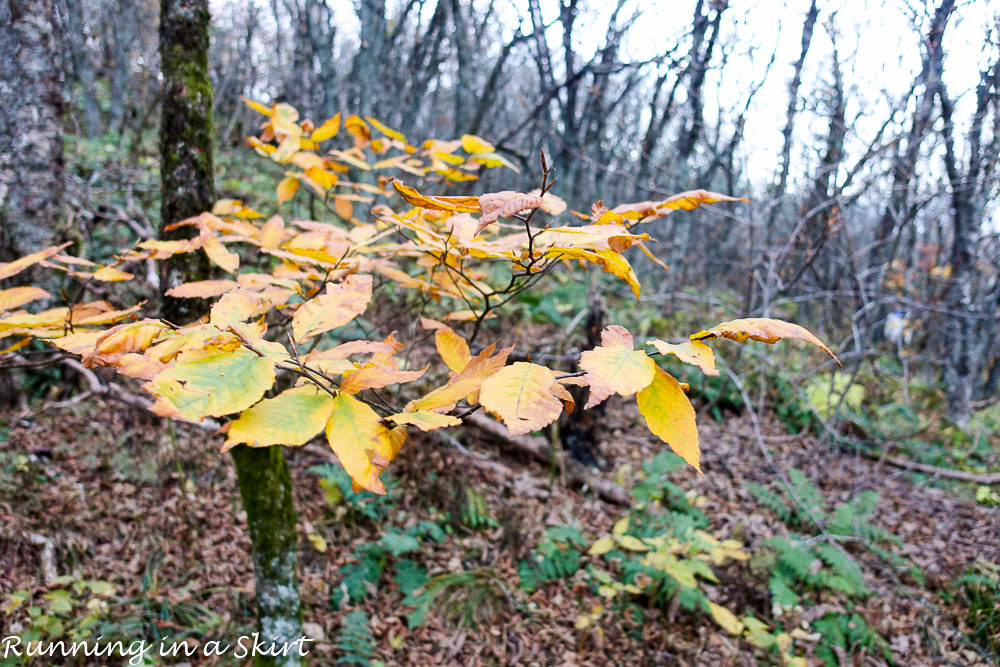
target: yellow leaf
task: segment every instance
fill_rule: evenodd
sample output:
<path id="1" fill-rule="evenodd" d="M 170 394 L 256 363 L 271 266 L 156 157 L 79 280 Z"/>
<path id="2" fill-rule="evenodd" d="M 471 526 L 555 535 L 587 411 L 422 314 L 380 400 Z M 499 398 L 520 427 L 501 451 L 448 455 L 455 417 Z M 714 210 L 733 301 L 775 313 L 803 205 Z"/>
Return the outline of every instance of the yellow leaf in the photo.
<path id="1" fill-rule="evenodd" d="M 375 128 L 385 135 L 398 140 L 404 143 L 407 143 L 406 137 L 400 132 L 386 126 L 376 119 L 369 116 L 365 116 L 365 119 Z"/>
<path id="2" fill-rule="evenodd" d="M 633 536 L 627 535 L 620 535 L 618 538 L 618 543 L 624 548 L 630 551 L 643 552 L 648 551 L 652 548 L 639 539 Z"/>
<path id="3" fill-rule="evenodd" d="M 525 362 L 518 362 L 503 368 L 486 379 L 481 386 L 479 400 L 483 407 L 503 421 L 511 435 L 521 435 L 540 429 L 557 419 L 562 412 L 562 403 L 552 394 L 552 387 L 557 381 L 552 371 L 544 366 Z"/>
<path id="4" fill-rule="evenodd" d="M 294 176 L 287 176 L 279 182 L 276 191 L 278 204 L 280 205 L 292 199 L 296 193 L 299 187 L 299 180 Z"/>
<path id="5" fill-rule="evenodd" d="M 426 371 L 429 366 L 419 371 L 407 371 L 387 366 L 371 365 L 355 371 L 344 372 L 344 380 L 340 384 L 340 390 L 349 394 L 355 394 L 366 389 L 380 388 L 391 384 L 406 383 L 420 378 Z"/>
<path id="6" fill-rule="evenodd" d="M 241 413 L 240 417 L 231 423 L 224 451 L 240 443 L 245 443 L 251 447 L 262 447 L 274 445 L 296 446 L 304 444 L 323 430 L 333 410 L 334 398 L 312 383 L 289 389 L 272 398 L 264 400 Z"/>
<path id="7" fill-rule="evenodd" d="M 615 539 L 608 537 L 605 537 L 597 539 L 588 551 L 588 555 L 602 555 L 610 551 L 615 545 Z"/>
<path id="8" fill-rule="evenodd" d="M 461 373 L 467 366 L 471 358 L 471 353 L 467 342 L 453 330 L 449 327 L 444 326 L 436 331 L 435 338 L 436 347 L 442 359 L 452 372 Z"/>
<path id="9" fill-rule="evenodd" d="M 266 116 L 270 117 L 272 113 L 271 109 L 258 102 L 251 100 L 241 95 L 241 99 L 245 104 L 259 113 Z"/>
<path id="10" fill-rule="evenodd" d="M 545 256 L 562 259 L 580 259 L 600 265 L 603 271 L 611 274 L 626 282 L 630 287 L 637 300 L 639 299 L 641 286 L 633 269 L 625 257 L 619 253 L 611 250 L 590 250 L 582 248 L 554 247 L 545 250 Z"/>
<path id="11" fill-rule="evenodd" d="M 618 537 L 625 534 L 629 528 L 630 518 L 627 514 L 626 516 L 619 520 L 615 523 L 612 529 L 612 534 Z"/>
<path id="12" fill-rule="evenodd" d="M 679 360 L 684 363 L 696 366 L 701 369 L 704 374 L 710 376 L 718 376 L 720 372 L 716 369 L 714 353 L 711 347 L 699 340 L 694 340 L 679 344 L 673 344 L 660 340 L 651 340 L 646 343 L 653 346 L 660 354 L 665 355 L 673 354 Z"/>
<path id="13" fill-rule="evenodd" d="M 224 331 L 231 327 L 240 330 L 242 324 L 260 315 L 263 307 L 262 301 L 257 294 L 246 289 L 240 288 L 225 293 L 211 308 L 210 317 L 210 323 L 219 329 Z"/>
<path id="14" fill-rule="evenodd" d="M 750 318 L 724 322 L 710 329 L 699 332 L 690 336 L 691 340 L 707 340 L 719 337 L 723 337 L 741 343 L 751 339 L 772 344 L 784 338 L 789 338 L 803 340 L 823 350 L 840 365 L 839 361 L 829 348 L 813 334 L 801 326 L 781 320 L 766 318 Z"/>
<path id="15" fill-rule="evenodd" d="M 204 240 L 203 248 L 206 254 L 212 262 L 224 270 L 230 273 L 236 273 L 239 267 L 240 262 L 239 255 L 230 251 L 214 236 L 209 236 Z"/>
<path id="16" fill-rule="evenodd" d="M 710 601 L 707 601 L 713 620 L 731 635 L 737 637 L 741 635 L 744 629 L 743 623 L 727 608 Z"/>
<path id="17" fill-rule="evenodd" d="M 517 173 L 521 173 L 518 167 L 517 167 L 499 153 L 492 152 L 486 153 L 478 153 L 470 156 L 471 161 L 489 168 L 506 167 Z"/>
<path id="18" fill-rule="evenodd" d="M 462 422 L 457 417 L 426 411 L 417 411 L 415 412 L 404 412 L 389 416 L 387 419 L 401 425 L 413 425 L 423 431 L 427 431 L 454 426 L 459 426 Z"/>
<path id="19" fill-rule="evenodd" d="M 605 339 L 605 345 L 582 353 L 579 365 L 585 372 L 585 377 L 590 387 L 590 395 L 585 408 L 589 409 L 599 404 L 615 393 L 624 396 L 629 396 L 645 388 L 652 382 L 656 363 L 641 350 L 632 350 L 630 335 L 627 340 L 628 344 L 624 344 L 625 338 L 618 338 L 616 343 L 613 335 L 608 337 L 601 336 Z"/>
<path id="20" fill-rule="evenodd" d="M 495 151 L 495 147 L 479 137 L 474 135 L 466 134 L 461 137 L 463 151 L 471 154 L 478 153 L 491 153 Z"/>
<path id="21" fill-rule="evenodd" d="M 333 400 L 333 410 L 326 426 L 326 433 L 329 444 L 343 467 L 357 485 L 374 493 L 385 495 L 385 487 L 379 478 L 380 470 L 373 465 L 373 457 L 386 464 L 390 461 L 394 451 L 389 432 L 373 409 L 352 396 L 342 394 Z"/>
<path id="22" fill-rule="evenodd" d="M 341 123 L 341 113 L 339 112 L 327 120 L 319 127 L 314 130 L 310 136 L 312 141 L 319 143 L 334 137 L 339 131 Z"/>
<path id="23" fill-rule="evenodd" d="M 336 175 L 319 167 L 310 167 L 305 170 L 308 177 L 314 181 L 325 190 L 328 190 L 334 186 L 338 180 Z"/>
<path id="24" fill-rule="evenodd" d="M 85 365 L 92 365 L 96 362 L 107 365 L 115 364 L 124 355 L 143 351 L 151 345 L 165 332 L 169 330 L 168 326 L 159 320 L 145 320 L 116 326 L 104 332 L 95 340 L 93 350 L 82 357 Z"/>
<path id="25" fill-rule="evenodd" d="M 328 550 L 328 545 L 325 539 L 317 533 L 311 533 L 306 535 L 318 553 L 324 553 Z"/>
<path id="26" fill-rule="evenodd" d="M 49 293 L 43 289 L 36 287 L 26 286 L 24 287 L 15 287 L 4 290 L 0 290 L 0 312 L 14 309 L 36 300 L 51 297 Z"/>
<path id="27" fill-rule="evenodd" d="M 158 398 L 150 409 L 154 414 L 184 419 L 190 421 L 199 421 L 207 416 L 216 417 L 236 413 L 246 409 L 261 399 L 266 391 L 273 385 L 275 377 L 273 360 L 258 356 L 246 348 L 240 348 L 233 352 L 213 355 L 196 361 L 175 363 L 169 366 L 143 387 Z"/>
<path id="28" fill-rule="evenodd" d="M 96 280 L 104 282 L 115 282 L 131 280 L 134 276 L 133 274 L 108 266 L 102 266 L 94 272 L 93 277 Z"/>
<path id="29" fill-rule="evenodd" d="M 425 209 L 458 212 L 480 212 L 479 198 L 475 196 L 467 196 L 435 197 L 423 195 L 413 188 L 405 185 L 398 181 L 393 181 L 393 186 L 403 199 L 411 204 Z"/>
<path id="30" fill-rule="evenodd" d="M 643 222 L 647 222 L 669 214 L 674 210 L 693 210 L 702 205 L 724 202 L 747 201 L 746 199 L 733 197 L 703 190 L 694 190 L 680 193 L 659 201 L 647 201 L 620 205 L 614 208 L 614 212 L 628 216 L 629 213 L 637 213 L 638 217 L 634 218 Z"/>
<path id="31" fill-rule="evenodd" d="M 370 275 L 359 275 L 355 274 L 347 277 L 345 281 L 339 284 L 328 283 L 325 294 L 317 296 L 301 305 L 293 316 L 292 327 L 295 340 L 300 343 L 310 338 L 346 324 L 365 311 L 372 296 L 372 279 Z"/>
<path id="32" fill-rule="evenodd" d="M 668 443 L 672 450 L 700 472 L 700 451 L 695 411 L 677 380 L 654 364 L 655 376 L 651 383 L 637 395 L 638 409 L 643 416 L 650 431 L 662 440 Z"/>
<path id="33" fill-rule="evenodd" d="M 167 290 L 166 295 L 179 298 L 211 298 L 218 297 L 237 288 L 237 282 L 226 279 L 220 280 L 207 280 L 181 284 Z"/>
<path id="34" fill-rule="evenodd" d="M 60 246 L 52 246 L 43 250 L 30 254 L 8 263 L 0 263 L 0 279 L 6 279 L 39 262 L 57 253 L 70 244 L 67 243 Z"/>
<path id="35" fill-rule="evenodd" d="M 271 159 L 280 164 L 287 164 L 301 148 L 301 137 L 298 135 L 291 135 L 282 140 L 279 144 L 276 151 L 271 154 Z"/>

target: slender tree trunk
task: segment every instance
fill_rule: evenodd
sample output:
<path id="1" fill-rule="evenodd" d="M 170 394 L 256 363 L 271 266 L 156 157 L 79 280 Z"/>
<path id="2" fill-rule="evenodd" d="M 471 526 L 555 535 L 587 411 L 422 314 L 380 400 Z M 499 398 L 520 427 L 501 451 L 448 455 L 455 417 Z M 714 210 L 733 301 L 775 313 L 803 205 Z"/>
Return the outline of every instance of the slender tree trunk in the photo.
<path id="1" fill-rule="evenodd" d="M 161 55 L 165 89 L 161 133 L 162 223 L 166 225 L 208 211 L 215 199 L 213 151 L 214 139 L 211 84 L 208 72 L 209 23 L 208 0 L 161 0 Z M 294 642 L 302 636 L 300 607 L 296 577 L 296 517 L 291 491 L 291 480 L 280 448 L 252 449 L 241 445 L 232 451 L 253 549 L 259 633 L 263 642 L 280 644 Z M 203 252 L 178 255 L 180 261 L 169 263 L 164 288 L 192 280 L 204 279 L 210 274 Z M 203 306 L 184 304 L 182 300 L 165 299 L 163 310 L 165 318 L 181 325 L 204 314 Z M 303 663 L 296 650 L 283 657 L 255 656 L 255 665 L 297 666 Z M 161 233 L 161 238 L 182 238 L 192 233 L 190 226 Z"/>
<path id="2" fill-rule="evenodd" d="M 297 556 L 296 514 L 293 500 L 290 474 L 281 447 L 255 448 L 240 445 L 232 450 L 232 457 L 236 468 L 252 546 L 255 575 L 258 630 L 263 642 L 285 643 L 295 641 L 302 636 L 302 616 L 296 576 Z M 289 667 L 304 664 L 297 651 L 292 649 L 287 656 L 272 657 L 257 656 L 254 662 L 255 667 L 278 665 Z"/>
<path id="3" fill-rule="evenodd" d="M 160 50 L 164 89 L 160 135 L 161 161 L 161 223 L 163 227 L 210 210 L 215 200 L 214 157 L 213 92 L 208 70 L 209 24 L 208 0 L 161 0 Z M 184 282 L 209 278 L 210 263 L 203 252 L 177 254 L 165 262 L 161 285 L 164 291 Z M 199 316 L 197 300 L 172 298 L 164 296 L 162 312 L 164 319 L 182 326 Z M 161 228 L 161 238 L 167 240 L 191 238 L 197 229 L 186 226 L 170 231 Z"/>
<path id="4" fill-rule="evenodd" d="M 0 195 L 0 256 L 19 256 L 46 247 L 54 242 L 61 213 L 64 184 L 64 166 L 62 136 L 64 114 L 62 56 L 58 34 L 58 21 L 53 0 L 0 0 L 0 101 Z"/>
<path id="5" fill-rule="evenodd" d="M 72 57 L 74 76 L 81 89 L 81 97 L 84 109 L 85 129 L 88 137 L 93 137 L 102 133 L 103 125 L 95 88 L 95 73 L 86 45 L 85 25 L 83 2 L 76 0 L 61 0 L 60 8 L 66 17 L 66 30 Z"/>

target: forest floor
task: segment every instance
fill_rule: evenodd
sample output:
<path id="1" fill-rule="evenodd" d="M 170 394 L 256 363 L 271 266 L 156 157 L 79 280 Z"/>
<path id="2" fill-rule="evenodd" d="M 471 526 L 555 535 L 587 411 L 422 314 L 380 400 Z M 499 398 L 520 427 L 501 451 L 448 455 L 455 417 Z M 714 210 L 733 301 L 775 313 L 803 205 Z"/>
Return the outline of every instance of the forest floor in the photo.
<path id="1" fill-rule="evenodd" d="M 530 593 L 518 587 L 518 565 L 548 525 L 579 524 L 592 537 L 609 530 L 624 510 L 585 490 L 554 486 L 545 466 L 510 454 L 472 428 L 458 434 L 464 445 L 512 469 L 512 478 L 471 466 L 468 456 L 429 434 L 413 434 L 389 472 L 396 481 L 393 504 L 379 522 L 403 526 L 434 516 L 458 515 L 468 486 L 483 496 L 497 525 L 475 532 L 455 524 L 443 542 L 423 544 L 417 558 L 430 574 L 485 568 L 503 584 L 504 595 L 489 602 L 479 627 L 464 626 L 433 608 L 422 625 L 408 628 L 402 594 L 385 576 L 363 604 L 343 610 L 330 601 L 342 577 L 337 572 L 358 545 L 378 537 L 381 525 L 331 505 L 320 476 L 309 469 L 325 458 L 314 448 L 287 451 L 300 515 L 301 590 L 314 664 L 332 664 L 338 656 L 334 641 L 346 611 L 360 607 L 370 619 L 376 658 L 387 665 L 751 665 L 766 662 L 765 654 L 726 634 L 709 618 L 673 608 L 650 613 L 638 628 L 609 613 L 579 630 L 578 617 L 604 601 L 579 581 L 555 581 Z M 0 599 L 23 589 L 44 597 L 46 566 L 80 580 L 101 580 L 116 586 L 100 610 L 122 633 L 153 638 L 162 634 L 198 639 L 239 634 L 251 627 L 253 579 L 248 541 L 230 460 L 216 451 L 221 440 L 181 426 L 173 439 L 164 423 L 138 409 L 92 400 L 57 407 L 51 404 L 1 415 L 0 467 Z M 1000 513 L 926 483 L 917 483 L 905 471 L 821 446 L 810 438 L 788 437 L 779 424 L 765 419 L 761 427 L 774 460 L 782 469 L 797 468 L 811 478 L 831 501 L 845 500 L 862 490 L 875 489 L 882 495 L 872 522 L 902 539 L 900 554 L 924 571 L 927 589 L 917 588 L 860 553 L 873 595 L 855 609 L 886 638 L 897 665 L 989 664 L 966 639 L 966 612 L 945 592 L 978 559 L 1000 563 Z M 714 536 L 736 536 L 750 547 L 789 529 L 747 489 L 747 483 L 770 484 L 776 473 L 762 454 L 749 416 L 735 414 L 722 423 L 700 418 L 704 475 L 687 468 L 674 472 L 671 480 L 698 498 Z M 613 402 L 611 423 L 625 426 L 604 435 L 604 476 L 629 486 L 641 464 L 665 447 L 643 429 L 633 404 Z M 730 606 L 769 615 L 766 580 L 747 561 L 731 563 L 720 572 L 719 596 Z M 0 615 L 5 631 L 23 629 L 29 621 L 25 607 Z M 883 657 L 870 654 L 853 664 L 886 664 Z M 806 642 L 804 654 L 816 665 Z"/>

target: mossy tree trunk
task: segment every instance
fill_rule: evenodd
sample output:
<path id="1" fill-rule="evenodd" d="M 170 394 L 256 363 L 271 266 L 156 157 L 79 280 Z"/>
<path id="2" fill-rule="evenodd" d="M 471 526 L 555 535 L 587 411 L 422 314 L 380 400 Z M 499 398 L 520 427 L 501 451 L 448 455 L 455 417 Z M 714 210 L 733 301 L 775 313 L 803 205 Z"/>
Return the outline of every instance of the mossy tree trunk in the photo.
<path id="1" fill-rule="evenodd" d="M 190 238 L 198 232 L 192 225 L 168 231 L 168 225 L 210 210 L 215 200 L 213 95 L 208 66 L 209 20 L 208 0 L 161 0 L 160 35 L 161 68 L 164 79 L 164 89 L 160 135 L 161 169 L 161 240 L 176 240 Z M 177 254 L 164 263 L 160 286 L 165 291 L 184 282 L 207 279 L 211 271 L 209 260 L 203 252 Z M 199 300 L 164 297 L 162 315 L 169 321 L 181 326 L 198 317 Z"/>
<path id="2" fill-rule="evenodd" d="M 208 69 L 209 28 L 208 0 L 161 0 L 160 49 L 165 90 L 160 135 L 161 161 L 161 239 L 170 240 L 189 238 L 198 231 L 192 226 L 166 231 L 166 225 L 209 211 L 215 200 L 213 98 Z M 288 468 L 280 448 L 252 449 L 241 445 L 232 451 L 252 545 L 255 574 L 259 640 L 267 647 L 293 642 L 301 638 L 301 612 L 296 577 L 297 549 L 296 517 Z M 204 252 L 180 254 L 167 261 L 160 285 L 164 291 L 175 285 L 208 278 L 212 270 Z M 163 297 L 162 317 L 177 324 L 185 324 L 207 313 L 202 300 Z M 302 664 L 297 644 L 284 656 L 255 656 L 254 665 L 280 665 L 290 667 Z"/>
<path id="3" fill-rule="evenodd" d="M 251 540 L 256 580 L 256 601 L 260 638 L 263 643 L 289 644 L 301 638 L 301 609 L 296 577 L 297 551 L 296 517 L 288 468 L 280 447 L 254 448 L 241 445 L 232 450 Z M 256 656 L 254 666 L 271 665 L 293 666 L 303 664 L 295 644 L 285 657 Z M 308 643 L 303 648 L 308 651 Z"/>

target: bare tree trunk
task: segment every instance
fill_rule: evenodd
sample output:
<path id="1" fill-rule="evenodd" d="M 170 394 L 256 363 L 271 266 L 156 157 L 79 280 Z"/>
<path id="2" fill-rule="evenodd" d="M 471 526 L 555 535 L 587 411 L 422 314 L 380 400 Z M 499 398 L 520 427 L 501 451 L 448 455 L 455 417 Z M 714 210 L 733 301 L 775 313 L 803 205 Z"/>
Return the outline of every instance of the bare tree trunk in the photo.
<path id="1" fill-rule="evenodd" d="M 160 135 L 161 169 L 161 223 L 163 227 L 210 210 L 215 200 L 214 157 L 213 92 L 208 70 L 209 24 L 208 0 L 161 0 L 160 49 L 164 88 Z M 165 262 L 161 285 L 164 291 L 184 282 L 208 278 L 211 271 L 209 261 L 203 252 L 178 254 Z M 162 312 L 165 319 L 179 325 L 186 324 L 198 316 L 196 300 L 165 297 Z M 196 231 L 194 227 L 186 226 L 170 231 L 161 230 L 160 238 L 168 240 L 190 238 Z"/>
<path id="2" fill-rule="evenodd" d="M 85 129 L 87 137 L 93 137 L 102 133 L 103 125 L 95 88 L 95 72 L 86 45 L 84 10 L 84 3 L 78 0 L 60 0 L 60 11 L 66 18 L 66 31 L 71 52 L 75 79 L 80 86 L 84 113 Z"/>
<path id="3" fill-rule="evenodd" d="M 19 256 L 51 245 L 55 240 L 60 219 L 64 186 L 64 166 L 62 136 L 64 114 L 62 56 L 60 46 L 57 14 L 53 0 L 0 0 L 0 106 L 0 256 Z"/>
<path id="4" fill-rule="evenodd" d="M 803 24 L 800 55 L 795 64 L 793 77 L 789 85 L 789 97 L 786 115 L 786 122 L 783 132 L 783 144 L 779 174 L 779 179 L 776 192 L 778 200 L 784 195 L 790 166 L 792 138 L 799 100 L 799 91 L 803 66 L 810 46 L 813 32 L 818 13 L 817 0 L 812 0 Z"/>
<path id="5" fill-rule="evenodd" d="M 1000 82 L 1000 61 L 988 71 L 984 71 L 977 92 L 977 108 L 968 136 L 968 165 L 964 173 L 959 170 L 953 136 L 953 107 L 942 82 L 939 86 L 945 144 L 945 165 L 952 196 L 953 235 L 949 263 L 952 270 L 946 299 L 950 310 L 945 329 L 948 352 L 944 375 L 948 402 L 948 417 L 956 423 L 965 427 L 970 418 L 972 397 L 982 358 L 975 350 L 980 339 L 978 323 L 971 315 L 980 310 L 981 300 L 974 298 L 977 239 L 980 223 L 979 208 L 976 203 L 983 166 L 982 141 L 983 126 L 990 105 L 997 97 L 996 85 Z"/>
<path id="6" fill-rule="evenodd" d="M 110 48 L 112 59 L 109 81 L 109 93 L 110 101 L 107 128 L 109 132 L 125 132 L 125 119 L 130 98 L 128 92 L 130 80 L 130 53 L 136 30 L 135 19 L 130 7 L 124 3 L 117 6 L 118 10 L 113 18 L 113 33 L 110 37 Z"/>
<path id="7" fill-rule="evenodd" d="M 910 218 L 910 197 L 913 177 L 919 153 L 919 149 L 930 123 L 941 75 L 943 55 L 942 42 L 947 23 L 955 4 L 955 0 L 942 0 L 933 17 L 925 41 L 926 48 L 922 55 L 923 63 L 920 79 L 924 89 L 917 102 L 910 130 L 907 137 L 905 151 L 897 155 L 892 172 L 893 183 L 890 198 L 878 225 L 870 266 L 875 267 L 881 266 L 891 259 L 893 253 L 889 245 L 894 233 Z"/>

